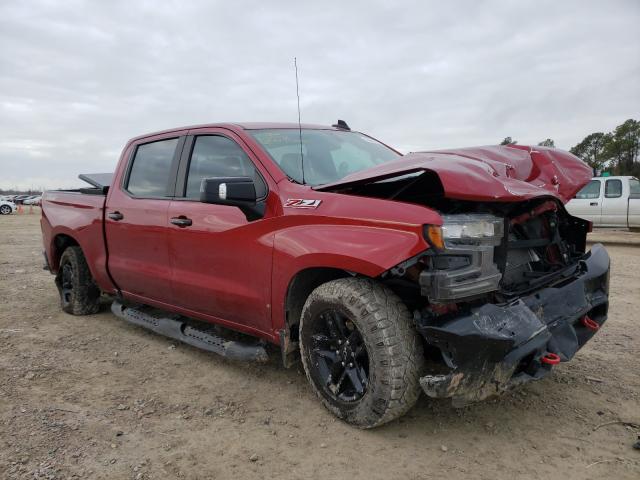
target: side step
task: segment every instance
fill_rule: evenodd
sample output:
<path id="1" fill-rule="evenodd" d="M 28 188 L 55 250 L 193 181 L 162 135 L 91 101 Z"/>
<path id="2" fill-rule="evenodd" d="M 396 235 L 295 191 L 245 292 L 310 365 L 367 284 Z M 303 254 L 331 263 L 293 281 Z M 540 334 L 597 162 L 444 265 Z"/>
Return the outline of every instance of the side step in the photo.
<path id="1" fill-rule="evenodd" d="M 117 316 L 131 323 L 204 350 L 216 353 L 230 359 L 246 361 L 266 362 L 269 358 L 263 345 L 259 344 L 254 345 L 226 339 L 213 333 L 194 327 L 178 315 L 170 316 L 162 316 L 153 314 L 151 309 L 147 307 L 134 307 L 126 306 L 118 301 L 113 301 L 111 308 L 112 312 Z"/>

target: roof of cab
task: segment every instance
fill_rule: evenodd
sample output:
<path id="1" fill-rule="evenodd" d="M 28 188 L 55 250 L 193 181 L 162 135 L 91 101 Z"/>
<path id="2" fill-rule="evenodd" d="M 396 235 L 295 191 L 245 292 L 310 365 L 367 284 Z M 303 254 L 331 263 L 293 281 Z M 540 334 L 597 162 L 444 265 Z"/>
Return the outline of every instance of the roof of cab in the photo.
<path id="1" fill-rule="evenodd" d="M 245 130 L 268 129 L 296 129 L 300 128 L 304 129 L 327 130 L 342 130 L 332 126 L 313 124 L 301 124 L 289 122 L 226 122 L 224 123 L 215 123 L 203 124 L 179 127 L 158 131 L 137 136 L 131 139 L 130 142 L 150 137 L 181 131 L 194 129 L 218 127 L 234 130 L 240 129 Z"/>

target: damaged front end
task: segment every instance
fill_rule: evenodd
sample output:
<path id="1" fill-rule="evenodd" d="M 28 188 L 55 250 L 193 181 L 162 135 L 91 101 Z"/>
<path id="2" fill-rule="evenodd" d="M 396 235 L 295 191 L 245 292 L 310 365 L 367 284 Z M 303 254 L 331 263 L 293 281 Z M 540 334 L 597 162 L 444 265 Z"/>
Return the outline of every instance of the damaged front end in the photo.
<path id="1" fill-rule="evenodd" d="M 586 236 L 592 224 L 568 213 L 564 206 L 591 178 L 592 170 L 575 156 L 557 149 L 514 145 L 509 147 L 494 146 L 408 154 L 399 160 L 353 174 L 336 183 L 322 186 L 316 189 L 422 205 L 438 212 L 443 220 L 442 225 L 424 225 L 424 236 L 431 248 L 384 273 L 380 280 L 396 292 L 413 312 L 417 329 L 423 336 L 427 354 L 444 370 L 421 378 L 423 390 L 431 397 L 451 397 L 457 406 L 482 399 L 528 381 L 543 378 L 558 362 L 569 361 L 607 319 L 609 258 L 602 245 L 595 245 L 586 253 Z"/>
<path id="2" fill-rule="evenodd" d="M 502 304 L 488 303 L 459 312 L 437 316 L 422 316 L 417 319 L 417 328 L 429 345 L 439 349 L 451 372 L 443 375 L 428 375 L 419 380 L 427 395 L 437 398 L 451 397 L 456 405 L 462 405 L 501 393 L 517 385 L 544 377 L 557 362 L 570 360 L 575 354 L 595 333 L 607 319 L 609 260 L 606 250 L 600 245 L 594 245 L 590 252 L 583 256 L 571 273 L 557 284 Z"/>
<path id="3" fill-rule="evenodd" d="M 432 248 L 403 269 L 390 272 L 390 278 L 403 272 L 405 279 L 413 278 L 417 283 L 424 303 L 414 307 L 416 327 L 431 352 L 436 354 L 444 368 L 444 372 L 421 377 L 420 382 L 428 397 L 451 398 L 457 407 L 501 393 L 526 382 L 543 378 L 557 363 L 570 360 L 607 319 L 609 274 L 609 257 L 602 245 L 595 245 L 585 254 L 586 234 L 591 224 L 568 214 L 557 200 L 539 199 L 518 204 L 490 205 L 451 203 L 443 215 L 443 227 L 425 226 L 425 234 Z"/>

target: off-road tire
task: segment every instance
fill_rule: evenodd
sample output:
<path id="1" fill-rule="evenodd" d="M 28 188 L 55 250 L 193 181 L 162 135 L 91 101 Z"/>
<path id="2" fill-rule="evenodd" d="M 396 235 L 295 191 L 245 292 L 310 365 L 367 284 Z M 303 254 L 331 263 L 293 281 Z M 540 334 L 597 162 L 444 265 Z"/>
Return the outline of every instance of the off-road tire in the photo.
<path id="1" fill-rule="evenodd" d="M 300 343 L 302 363 L 312 388 L 328 410 L 349 424 L 362 428 L 371 428 L 379 426 L 402 416 L 414 406 L 420 394 L 419 378 L 424 370 L 424 357 L 422 341 L 415 329 L 408 308 L 393 291 L 373 280 L 360 278 L 344 278 L 328 282 L 316 288 L 307 299 L 302 312 L 300 324 Z M 333 398 L 315 381 L 311 371 L 313 358 L 310 352 L 312 343 L 310 336 L 312 322 L 326 309 L 340 310 L 354 323 L 362 337 L 369 359 L 368 383 L 364 395 L 357 402 L 345 403 Z"/>
<path id="2" fill-rule="evenodd" d="M 97 313 L 100 307 L 100 291 L 91 275 L 88 265 L 80 247 L 76 246 L 70 246 L 64 250 L 60 260 L 60 267 L 56 279 L 56 284 L 60 294 L 62 311 L 74 315 L 87 315 Z M 70 267 L 71 271 L 70 280 L 70 290 L 63 285 L 63 273 L 65 266 Z"/>

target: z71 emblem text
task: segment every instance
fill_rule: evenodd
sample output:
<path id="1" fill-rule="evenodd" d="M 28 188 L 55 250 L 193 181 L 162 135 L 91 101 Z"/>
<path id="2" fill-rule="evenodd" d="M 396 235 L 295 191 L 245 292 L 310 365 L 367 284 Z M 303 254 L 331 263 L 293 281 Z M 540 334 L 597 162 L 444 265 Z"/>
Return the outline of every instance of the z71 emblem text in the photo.
<path id="1" fill-rule="evenodd" d="M 298 208 L 317 208 L 320 204 L 322 200 L 302 199 L 287 199 L 283 207 Z"/>

